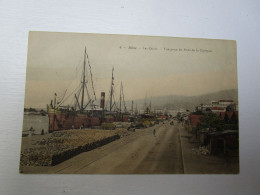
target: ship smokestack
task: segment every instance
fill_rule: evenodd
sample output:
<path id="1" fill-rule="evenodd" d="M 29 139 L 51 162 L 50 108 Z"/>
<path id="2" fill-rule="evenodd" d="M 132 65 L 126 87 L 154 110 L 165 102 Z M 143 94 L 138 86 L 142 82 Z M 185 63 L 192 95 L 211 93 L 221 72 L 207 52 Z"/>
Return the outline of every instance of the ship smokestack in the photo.
<path id="1" fill-rule="evenodd" d="M 101 99 L 100 104 L 100 108 L 104 109 L 105 107 L 105 92 L 101 92 Z"/>

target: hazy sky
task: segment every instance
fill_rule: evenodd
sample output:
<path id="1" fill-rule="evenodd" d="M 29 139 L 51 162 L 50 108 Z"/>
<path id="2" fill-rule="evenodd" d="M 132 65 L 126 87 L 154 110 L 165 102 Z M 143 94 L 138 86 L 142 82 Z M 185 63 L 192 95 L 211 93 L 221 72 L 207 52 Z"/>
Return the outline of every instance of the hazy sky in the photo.
<path id="1" fill-rule="evenodd" d="M 236 46 L 235 41 L 202 39 L 160 37 L 142 36 L 110 35 L 70 33 L 30 32 L 29 37 L 27 66 L 26 85 L 25 107 L 39 107 L 44 108 L 51 100 L 55 91 L 60 99 L 68 88 L 66 95 L 70 94 L 80 83 L 81 73 L 83 67 L 84 51 L 86 46 L 92 71 L 95 90 L 98 99 L 102 90 L 106 93 L 107 98 L 111 81 L 111 76 L 112 66 L 114 69 L 116 99 L 119 95 L 120 82 L 122 81 L 124 88 L 125 100 L 143 99 L 147 93 L 148 97 L 162 96 L 171 94 L 193 96 L 228 89 L 237 89 Z M 73 100 L 73 96 L 65 102 L 70 104 Z M 87 76 L 90 83 L 89 73 Z"/>

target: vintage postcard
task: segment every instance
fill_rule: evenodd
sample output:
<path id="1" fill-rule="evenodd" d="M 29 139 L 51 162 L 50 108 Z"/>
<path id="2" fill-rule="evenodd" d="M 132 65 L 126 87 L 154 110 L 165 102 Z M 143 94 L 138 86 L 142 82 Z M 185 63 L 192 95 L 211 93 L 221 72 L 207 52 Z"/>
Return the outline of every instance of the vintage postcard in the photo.
<path id="1" fill-rule="evenodd" d="M 23 126 L 20 162 L 20 173 L 94 174 L 239 174 L 239 120 L 236 41 L 223 40 L 145 36 L 42 32 L 30 32 L 29 34 Z"/>

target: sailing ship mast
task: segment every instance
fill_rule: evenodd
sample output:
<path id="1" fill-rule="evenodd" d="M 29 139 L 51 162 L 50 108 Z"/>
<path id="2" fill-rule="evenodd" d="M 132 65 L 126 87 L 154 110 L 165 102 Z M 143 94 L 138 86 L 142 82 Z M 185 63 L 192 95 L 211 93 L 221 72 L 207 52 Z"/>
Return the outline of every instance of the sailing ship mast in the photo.
<path id="1" fill-rule="evenodd" d="M 83 71 L 82 86 L 82 95 L 81 104 L 80 111 L 83 111 L 84 107 L 83 109 L 84 97 L 85 82 L 85 76 L 86 62 L 86 48 L 85 46 L 84 60 L 83 67 Z"/>
<path id="2" fill-rule="evenodd" d="M 122 82 L 121 80 L 120 93 L 120 104 L 119 108 L 120 114 L 121 116 L 121 110 L 122 112 L 121 108 L 122 94 Z"/>
<path id="3" fill-rule="evenodd" d="M 84 60 L 82 73 L 82 77 L 80 78 L 80 82 L 77 86 L 69 95 L 65 96 L 67 92 L 70 85 L 66 89 L 61 99 L 56 102 L 56 98 L 57 94 L 55 93 L 54 101 L 52 99 L 50 105 L 47 105 L 48 114 L 50 119 L 49 122 L 49 132 L 73 128 L 81 128 L 84 124 L 83 120 L 87 121 L 88 117 L 97 117 L 93 110 L 95 107 L 94 102 L 96 99 L 91 68 L 89 59 L 85 46 L 84 56 Z M 75 97 L 75 102 L 74 107 L 69 105 L 63 107 L 62 105 L 73 93 Z M 86 122 L 88 126 L 95 125 L 99 125 L 101 121 L 97 120 L 93 123 Z M 88 102 L 84 104 L 85 92 L 87 92 Z M 90 104 L 92 113 L 86 109 Z M 78 112 L 84 115 L 78 116 L 77 114 Z M 66 112 L 66 118 L 63 117 Z M 87 70 L 87 64 L 89 68 L 87 72 Z M 73 115 L 69 114 L 73 112 Z M 90 82 L 88 86 L 88 81 Z M 90 92 L 89 90 L 90 87 Z"/>
<path id="4" fill-rule="evenodd" d="M 123 87 L 122 81 L 121 80 L 120 93 L 120 109 L 119 109 L 121 114 L 122 110 L 122 102 L 123 100 L 124 112 L 127 112 L 127 109 L 126 108 L 124 96 Z"/>
<path id="5" fill-rule="evenodd" d="M 151 104 L 152 98 L 153 97 L 151 97 L 149 105 L 149 112 L 151 112 L 152 108 L 152 102 Z"/>
<path id="6" fill-rule="evenodd" d="M 146 94 L 144 104 L 144 114 L 147 113 L 147 91 Z"/>
<path id="7" fill-rule="evenodd" d="M 131 112 L 132 116 L 134 112 L 133 107 L 134 103 L 132 99 Z"/>
<path id="8" fill-rule="evenodd" d="M 136 103 L 135 114 L 136 116 L 138 113 L 137 105 Z"/>
<path id="9" fill-rule="evenodd" d="M 112 76 L 111 83 L 110 96 L 110 106 L 109 110 L 111 113 L 113 105 L 112 102 L 113 96 L 113 92 L 114 88 L 113 90 L 114 82 L 114 78 L 113 74 L 114 68 L 112 68 Z"/>
<path id="10" fill-rule="evenodd" d="M 83 112 L 90 103 L 93 109 L 94 103 L 93 105 L 94 100 L 91 99 L 88 89 L 87 85 L 86 74 L 86 62 L 88 62 L 89 66 L 90 75 L 91 77 L 91 81 L 92 89 L 95 100 L 96 100 L 96 97 L 93 82 L 92 76 L 91 67 L 88 56 L 86 51 L 86 47 L 85 46 L 84 58 L 82 78 L 80 90 L 78 93 L 78 95 L 75 94 L 75 96 L 76 102 L 79 108 L 80 112 Z M 88 102 L 85 106 L 84 103 L 85 89 L 86 87 L 86 90 L 88 98 Z M 79 102 L 79 98 L 81 92 L 81 102 Z"/>

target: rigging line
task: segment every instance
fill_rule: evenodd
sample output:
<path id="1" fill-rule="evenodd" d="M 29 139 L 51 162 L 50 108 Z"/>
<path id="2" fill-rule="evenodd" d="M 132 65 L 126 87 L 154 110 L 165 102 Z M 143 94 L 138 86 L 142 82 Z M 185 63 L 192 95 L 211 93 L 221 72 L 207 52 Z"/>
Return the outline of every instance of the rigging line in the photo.
<path id="1" fill-rule="evenodd" d="M 109 90 L 109 96 L 107 98 L 106 102 L 107 102 L 105 106 L 105 108 L 106 110 L 108 106 L 110 101 L 111 95 L 111 90 Z"/>
<path id="2" fill-rule="evenodd" d="M 80 108 L 80 105 L 77 97 L 75 93 L 75 97 L 76 101 L 78 107 Z"/>
<path id="3" fill-rule="evenodd" d="M 80 69 L 81 70 L 83 70 L 78 67 L 78 66 L 82 64 L 79 64 L 76 68 L 76 69 L 75 73 L 74 78 L 78 78 L 79 76 Z"/>
<path id="4" fill-rule="evenodd" d="M 74 90 L 73 91 L 71 94 L 64 99 L 66 93 L 69 88 L 73 82 L 70 82 L 70 83 L 65 91 L 64 95 L 63 96 L 60 101 L 60 105 L 66 101 L 77 89 L 77 88 Z M 80 69 L 79 68 L 80 65 L 82 61 L 82 59 L 81 59 L 77 62 L 79 63 L 75 66 L 74 66 L 76 69 L 75 75 L 76 77 Z M 83 76 L 84 75 L 81 75 L 81 81 Z"/>
<path id="5" fill-rule="evenodd" d="M 61 103 L 59 103 L 60 105 L 63 100 L 66 94 L 67 90 L 68 89 L 66 89 L 63 96 L 59 102 Z"/>
<path id="6" fill-rule="evenodd" d="M 82 90 L 82 85 L 80 83 L 79 88 L 77 92 L 78 95 L 77 96 L 79 97 L 81 92 L 82 92 L 81 88 Z"/>
<path id="7" fill-rule="evenodd" d="M 114 81 L 113 84 L 113 92 L 112 97 L 113 95 L 112 100 L 114 102 L 113 107 L 115 104 L 115 109 L 119 110 L 118 105 L 115 103 L 117 102 L 115 97 L 117 96 L 116 91 L 114 85 Z"/>
<path id="8" fill-rule="evenodd" d="M 77 98 L 79 98 L 81 92 L 82 86 L 80 85 L 78 86 L 78 90 L 75 94 L 77 95 Z"/>
<path id="9" fill-rule="evenodd" d="M 91 100 L 87 86 L 87 83 L 84 84 L 84 85 L 86 88 L 87 93 L 88 97 L 88 100 L 91 101 Z"/>
<path id="10" fill-rule="evenodd" d="M 108 102 L 110 102 L 110 92 L 109 95 L 106 100 L 105 108 L 106 110 L 108 106 Z"/>
<path id="11" fill-rule="evenodd" d="M 111 112 L 115 104 L 114 93 L 111 98 L 110 96 L 109 101 L 110 101 L 112 97 L 112 101 L 111 100 L 112 103 L 111 108 Z M 114 98 L 114 102 L 113 100 Z"/>
<path id="12" fill-rule="evenodd" d="M 123 83 L 122 86 L 122 93 L 123 99 L 124 109 L 125 113 L 127 111 L 125 102 L 123 88 Z"/>
<path id="13" fill-rule="evenodd" d="M 93 80 L 92 75 L 91 67 L 89 59 L 87 52 L 86 54 L 87 58 L 89 66 L 89 67 L 91 78 L 92 89 L 95 97 L 95 101 L 96 100 L 96 96 L 94 88 Z"/>
<path id="14" fill-rule="evenodd" d="M 70 82 L 70 83 L 66 89 L 63 96 L 60 101 L 61 103 L 65 102 L 62 100 L 64 99 L 66 94 L 71 86 L 73 82 L 74 81 Z M 66 98 L 67 98 L 67 97 L 66 96 Z"/>
<path id="15" fill-rule="evenodd" d="M 83 61 L 83 58 L 80 58 L 77 65 L 73 67 L 76 68 L 75 75 L 76 77 L 78 73 L 81 69 L 82 68 L 79 68 L 81 65 Z M 84 56 L 83 54 L 82 56 Z M 75 64 L 76 64 L 76 63 L 75 62 Z"/>
<path id="16" fill-rule="evenodd" d="M 117 108 L 118 106 L 120 110 L 120 99 L 119 97 L 117 102 L 116 100 L 115 102 L 117 106 Z"/>
<path id="17" fill-rule="evenodd" d="M 113 107 L 115 104 L 115 108 L 118 109 L 116 103 L 114 94 L 113 92 L 113 97 L 112 98 L 114 101 Z"/>
<path id="18" fill-rule="evenodd" d="M 86 109 L 89 104 L 90 102 L 91 104 L 91 100 L 90 99 L 83 109 Z"/>
<path id="19" fill-rule="evenodd" d="M 66 101 L 78 88 L 74 89 L 64 100 L 60 103 L 60 105 Z"/>
<path id="20" fill-rule="evenodd" d="M 121 86 L 120 88 L 120 94 L 117 100 L 115 100 L 115 103 L 119 109 L 120 112 L 120 100 L 121 90 Z"/>
<path id="21" fill-rule="evenodd" d="M 117 107 L 115 102 L 113 103 L 111 108 L 113 108 L 115 105 L 115 111 L 117 111 Z"/>
<path id="22" fill-rule="evenodd" d="M 79 85 L 79 88 L 75 95 L 76 95 L 77 98 L 79 98 L 81 91 L 82 87 L 83 86 Z M 74 103 L 75 107 L 75 109 L 76 109 L 78 105 L 76 100 Z M 73 103 L 74 99 L 72 99 L 71 101 L 71 105 Z M 80 108 L 80 107 L 79 106 L 79 108 Z"/>
<path id="23" fill-rule="evenodd" d="M 75 74 L 75 78 L 76 77 L 80 69 L 78 68 L 81 63 L 82 59 L 81 59 L 77 62 L 79 63 L 75 66 L 73 67 L 76 68 Z M 64 98 L 66 93 L 72 84 L 74 82 L 70 82 L 67 88 L 66 89 L 64 94 L 60 101 L 61 102 L 60 105 L 63 101 L 63 97 Z"/>

